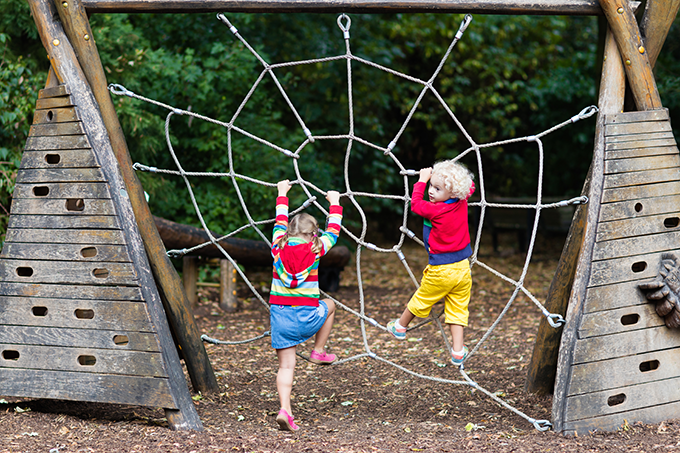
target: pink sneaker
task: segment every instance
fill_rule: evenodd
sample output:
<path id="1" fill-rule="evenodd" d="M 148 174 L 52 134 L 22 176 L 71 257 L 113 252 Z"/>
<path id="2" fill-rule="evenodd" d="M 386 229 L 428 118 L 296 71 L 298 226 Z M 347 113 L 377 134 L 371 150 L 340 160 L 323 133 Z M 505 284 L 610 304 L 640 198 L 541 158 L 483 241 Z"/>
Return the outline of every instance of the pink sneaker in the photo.
<path id="1" fill-rule="evenodd" d="M 296 431 L 300 428 L 294 423 L 294 417 L 288 414 L 286 410 L 281 409 L 278 414 L 275 421 L 279 424 L 279 430 Z"/>
<path id="2" fill-rule="evenodd" d="M 310 361 L 316 364 L 321 364 L 328 365 L 333 363 L 337 358 L 335 354 L 329 354 L 324 351 L 319 353 L 313 349 L 310 356 Z"/>

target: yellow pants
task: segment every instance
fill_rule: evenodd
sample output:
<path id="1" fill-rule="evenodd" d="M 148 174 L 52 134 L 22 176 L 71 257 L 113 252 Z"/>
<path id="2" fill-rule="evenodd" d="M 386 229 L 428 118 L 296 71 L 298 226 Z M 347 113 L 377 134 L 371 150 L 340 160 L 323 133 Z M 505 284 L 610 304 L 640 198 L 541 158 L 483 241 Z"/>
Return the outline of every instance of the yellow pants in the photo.
<path id="1" fill-rule="evenodd" d="M 469 314 L 468 307 L 471 291 L 472 282 L 469 261 L 466 259 L 457 263 L 441 265 L 427 265 L 423 272 L 423 277 L 419 288 L 409 301 L 407 307 L 412 314 L 421 318 L 428 317 L 433 305 L 443 298 L 445 305 L 445 323 L 467 326 Z"/>

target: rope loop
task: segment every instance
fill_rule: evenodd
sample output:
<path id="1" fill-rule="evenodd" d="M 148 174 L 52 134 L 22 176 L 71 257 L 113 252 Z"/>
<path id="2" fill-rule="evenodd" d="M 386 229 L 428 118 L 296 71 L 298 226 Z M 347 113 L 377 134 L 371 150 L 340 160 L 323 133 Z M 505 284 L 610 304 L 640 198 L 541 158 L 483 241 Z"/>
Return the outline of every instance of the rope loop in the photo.
<path id="1" fill-rule="evenodd" d="M 131 97 L 135 94 L 131 91 L 125 88 L 123 85 L 113 83 L 108 85 L 108 88 L 110 92 L 117 95 L 122 95 Z"/>
<path id="2" fill-rule="evenodd" d="M 137 171 L 140 171 L 154 173 L 158 172 L 158 168 L 156 167 L 152 167 L 144 165 L 140 163 L 137 162 L 133 164 L 133 169 Z"/>
<path id="3" fill-rule="evenodd" d="M 599 110 L 596 106 L 592 105 L 590 106 L 585 108 L 580 112 L 578 114 L 571 118 L 571 122 L 573 123 L 578 121 L 582 119 L 588 118 L 598 112 L 599 112 Z"/>
<path id="4" fill-rule="evenodd" d="M 468 14 L 466 14 L 455 36 L 457 40 L 461 39 L 463 34 L 471 22 L 472 20 L 472 15 Z"/>
<path id="5" fill-rule="evenodd" d="M 564 319 L 561 314 L 548 314 L 547 319 L 552 328 L 557 328 L 565 324 L 566 321 Z"/>
<path id="6" fill-rule="evenodd" d="M 552 423 L 547 420 L 536 420 L 532 419 L 530 421 L 534 427 L 534 428 L 540 432 L 544 432 L 547 431 L 553 427 Z"/>
<path id="7" fill-rule="evenodd" d="M 343 37 L 346 41 L 350 39 L 349 29 L 350 31 L 351 21 L 350 17 L 343 13 L 337 18 L 337 24 L 343 33 Z M 346 24 L 343 24 L 342 22 L 343 18 L 346 22 Z"/>

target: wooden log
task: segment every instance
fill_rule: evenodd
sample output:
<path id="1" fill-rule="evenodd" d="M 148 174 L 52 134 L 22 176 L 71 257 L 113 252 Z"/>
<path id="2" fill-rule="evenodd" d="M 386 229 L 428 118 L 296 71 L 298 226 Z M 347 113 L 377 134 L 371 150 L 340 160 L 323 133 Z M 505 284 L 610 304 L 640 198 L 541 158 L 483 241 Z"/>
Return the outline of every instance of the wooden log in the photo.
<path id="1" fill-rule="evenodd" d="M 45 345 L 65 347 L 108 349 L 124 349 L 133 351 L 160 352 L 160 347 L 154 333 L 122 331 L 106 331 L 80 328 L 74 329 L 47 327 L 19 326 L 1 325 L 0 332 L 3 343 L 10 344 L 21 344 L 38 346 Z M 114 342 L 115 335 L 125 335 L 128 339 L 128 343 L 123 347 Z"/>
<path id="2" fill-rule="evenodd" d="M 640 31 L 644 39 L 647 50 L 650 65 L 653 69 L 658 56 L 670 29 L 678 13 L 680 6 L 680 0 L 647 0 L 644 13 L 640 23 Z"/>
<path id="3" fill-rule="evenodd" d="M 82 182 L 105 182 L 106 180 L 100 168 L 57 169 L 47 168 L 45 169 L 20 169 L 17 173 L 16 183 L 33 183 L 56 182 L 71 182 L 75 183 Z"/>
<path id="4" fill-rule="evenodd" d="M 70 284 L 101 285 L 111 286 L 115 285 L 132 286 L 131 282 L 140 282 L 134 266 L 128 263 L 80 262 L 70 262 L 67 268 L 62 261 L 46 261 L 11 259 L 3 259 L 4 264 L 0 270 L 0 277 L 3 281 L 10 282 L 35 283 L 48 283 L 68 285 Z"/>
<path id="5" fill-rule="evenodd" d="M 572 371 L 572 384 L 570 388 L 569 396 L 589 393 L 599 390 L 615 389 L 641 383 L 657 381 L 680 376 L 680 363 L 676 358 L 678 352 L 669 350 L 637 355 L 633 358 L 629 357 L 618 358 L 575 365 Z M 593 377 L 605 375 L 607 379 L 593 379 Z M 602 382 L 606 383 L 606 388 L 601 388 Z"/>
<path id="6" fill-rule="evenodd" d="M 654 382 L 640 384 L 618 389 L 597 392 L 571 397 L 567 401 L 569 417 L 568 421 L 574 421 L 588 418 L 625 412 L 636 409 L 640 409 L 648 407 L 655 407 L 666 404 L 680 402 L 680 378 L 676 377 L 668 380 L 665 384 L 661 386 Z M 619 396 L 618 401 L 615 396 Z"/>
<path id="7" fill-rule="evenodd" d="M 649 279 L 634 280 L 613 285 L 587 288 L 586 293 L 586 299 L 583 309 L 583 313 L 589 313 L 639 305 L 650 304 L 643 292 L 639 290 L 637 285 L 644 281 L 650 281 L 654 279 Z M 618 296 L 623 293 L 630 296 L 627 298 L 622 298 Z"/>
<path id="8" fill-rule="evenodd" d="M 16 184 L 13 194 L 13 199 L 25 199 L 23 198 L 33 199 L 37 197 L 47 199 L 64 199 L 71 198 L 98 199 L 102 201 L 111 198 L 108 184 L 104 183 L 41 183 L 37 184 Z"/>
<path id="9" fill-rule="evenodd" d="M 36 103 L 36 110 L 48 110 L 57 108 L 70 107 L 74 105 L 70 97 L 71 96 L 62 96 L 60 97 L 55 97 L 39 98 Z M 70 124 L 76 124 L 75 122 Z"/>
<path id="10" fill-rule="evenodd" d="M 22 228 L 55 229 L 83 229 L 87 228 L 98 229 L 121 229 L 119 222 L 118 217 L 114 216 L 74 216 L 30 215 L 16 215 L 10 217 L 8 228 Z"/>
<path id="11" fill-rule="evenodd" d="M 180 249 L 191 248 L 210 241 L 208 235 L 203 229 L 170 221 L 159 217 L 154 216 L 153 218 L 161 238 L 166 248 L 171 249 Z M 245 265 L 264 266 L 271 266 L 273 262 L 270 247 L 265 243 L 261 241 L 248 240 L 236 238 L 225 238 L 219 243 L 234 260 Z M 347 265 L 351 257 L 349 250 L 343 246 L 335 246 L 320 260 L 319 267 L 334 267 L 341 268 Z M 225 258 L 218 248 L 211 244 L 195 251 L 195 255 L 218 258 Z M 213 233 L 216 238 L 220 236 Z"/>
<path id="12" fill-rule="evenodd" d="M 11 214 L 54 215 L 70 215 L 75 216 L 79 215 L 100 216 L 115 215 L 116 213 L 110 200 L 76 198 L 60 199 L 32 199 L 23 199 L 12 203 Z"/>
<path id="13" fill-rule="evenodd" d="M 45 150 L 76 149 L 87 149 L 91 147 L 85 135 L 66 135 L 64 136 L 28 136 L 25 149 L 30 151 Z"/>
<path id="14" fill-rule="evenodd" d="M 189 12 L 193 13 L 204 12 L 231 12 L 272 13 L 276 12 L 359 13 L 391 13 L 406 12 L 410 13 L 427 12 L 486 14 L 596 15 L 603 14 L 596 0 L 565 0 L 558 2 L 543 0 L 485 0 L 481 1 L 463 0 L 408 0 L 404 1 L 368 0 L 353 1 L 343 0 L 252 0 L 244 1 L 222 0 L 84 0 L 83 4 L 89 13 L 99 13 L 128 12 L 133 13 L 152 12 L 156 13 Z"/>
<path id="15" fill-rule="evenodd" d="M 607 316 L 603 316 L 599 312 L 595 314 L 584 314 L 582 322 L 579 330 L 579 338 L 587 338 L 653 327 L 665 326 L 663 318 L 657 315 L 653 304 L 646 304 L 630 307 L 626 307 L 607 311 Z M 570 395 L 573 390 L 570 389 Z"/>
<path id="16" fill-rule="evenodd" d="M 680 221 L 679 217 L 671 217 L 674 227 L 664 225 L 664 220 L 669 220 L 667 216 L 633 219 L 615 223 L 621 228 L 611 227 L 611 234 L 602 234 L 598 230 L 597 241 L 594 248 L 593 259 L 598 260 L 608 256 L 615 257 L 638 255 L 646 252 L 657 252 L 674 250 L 680 242 L 680 232 L 676 222 Z"/>
<path id="17" fill-rule="evenodd" d="M 670 139 L 662 145 L 657 145 L 655 146 L 649 143 L 646 144 L 653 146 L 641 147 L 631 147 L 631 149 L 616 149 L 608 146 L 605 155 L 608 160 L 633 158 L 638 157 L 654 156 L 659 155 L 678 154 L 678 148 L 670 142 L 674 140 Z"/>
<path id="18" fill-rule="evenodd" d="M 8 230 L 5 237 L 5 243 L 45 243 L 93 245 L 103 244 L 112 245 L 125 245 L 124 236 L 120 230 L 75 229 L 34 229 L 30 228 L 22 229 L 14 228 Z"/>
<path id="19" fill-rule="evenodd" d="M 37 124 L 67 122 L 72 122 L 79 121 L 80 118 L 74 107 L 70 107 L 66 108 L 57 108 L 45 110 L 36 110 L 34 116 L 33 124 Z"/>
<path id="20" fill-rule="evenodd" d="M 167 379 L 160 379 L 153 377 L 142 377 L 56 371 L 51 371 L 5 368 L 0 368 L 0 379 L 8 392 L 19 397 L 32 398 L 48 398 L 64 400 L 90 401 L 106 403 L 113 400 L 119 401 L 123 404 L 176 408 L 176 405 L 171 396 Z"/>
<path id="21" fill-rule="evenodd" d="M 91 102 L 91 108 L 101 113 L 97 118 L 103 125 L 108 136 L 104 146 L 112 150 L 120 173 L 111 176 L 124 183 L 126 190 L 125 197 L 131 208 L 131 216 L 136 223 L 146 255 L 139 258 L 149 265 L 159 287 L 166 313 L 153 311 L 152 316 L 167 317 L 179 344 L 194 388 L 198 391 L 208 393 L 219 391 L 217 381 L 203 344 L 180 279 L 168 257 L 152 218 L 142 187 L 135 174 L 121 127 L 108 91 L 106 77 L 92 33 L 84 7 L 79 0 L 64 2 L 56 9 L 74 48 L 75 54 L 60 61 L 64 70 L 68 62 L 81 62 L 74 69 L 79 80 L 90 82 L 91 94 L 82 102 Z M 184 390 L 176 390 L 173 395 L 182 401 L 179 405 L 187 418 L 180 422 L 176 429 L 203 429 L 191 400 Z M 171 376 L 177 386 L 179 381 L 184 379 L 180 368 L 179 373 Z M 42 36 L 46 49 L 52 49 L 50 42 Z M 163 332 L 164 341 L 173 343 L 170 336 Z M 168 360 L 175 362 L 175 356 L 168 356 Z M 182 418 L 182 414 L 175 414 Z"/>
<path id="22" fill-rule="evenodd" d="M 65 348 L 39 345 L 35 346 L 6 344 L 0 343 L 1 356 L 9 352 L 13 359 L 2 361 L 2 367 L 7 368 L 28 368 L 55 371 L 65 371 L 93 373 L 98 373 L 110 375 L 145 376 L 160 378 L 166 378 L 167 374 L 163 368 L 160 352 L 142 352 L 136 351 L 69 347 Z"/>
<path id="23" fill-rule="evenodd" d="M 597 197 L 593 198 L 603 183 L 601 172 L 604 156 L 604 114 L 620 112 L 623 107 L 625 91 L 625 77 L 616 44 L 609 29 L 605 43 L 604 59 L 598 105 L 600 112 L 598 116 L 598 125 L 593 160 L 582 193 L 590 198 L 590 204 L 577 207 L 555 274 L 551 283 L 545 305 L 550 312 L 566 316 L 571 291 L 575 283 L 577 266 L 587 259 L 589 243 L 594 236 L 599 207 Z M 525 385 L 527 391 L 540 394 L 552 393 L 556 382 L 558 359 L 562 330 L 551 327 L 544 317 L 540 322 Z M 585 285 L 580 280 L 576 285 L 576 291 L 585 291 Z M 554 404 L 553 417 L 557 410 Z"/>
<path id="24" fill-rule="evenodd" d="M 668 328 L 663 325 L 658 327 L 631 331 L 600 337 L 593 337 L 577 342 L 574 351 L 574 364 L 587 363 L 615 358 L 634 356 L 640 354 L 680 347 L 680 336 L 667 336 Z"/>
<path id="25" fill-rule="evenodd" d="M 16 259 L 37 260 L 76 261 L 90 262 L 94 261 L 101 262 L 116 262 L 121 263 L 125 262 L 130 263 L 131 259 L 125 245 L 109 245 L 42 243 L 13 243 L 5 241 L 2 255 L 11 256 Z"/>
<path id="26" fill-rule="evenodd" d="M 238 300 L 236 296 L 236 284 L 237 280 L 236 277 L 237 273 L 233 264 L 228 259 L 220 259 L 220 307 L 227 312 L 235 312 L 239 309 Z"/>
<path id="27" fill-rule="evenodd" d="M 667 182 L 680 180 L 680 173 L 678 168 L 663 168 L 662 166 L 660 170 L 656 170 L 638 171 L 622 173 L 611 175 L 607 178 L 605 185 L 606 189 L 639 185 L 654 182 Z M 678 155 L 671 155 L 667 156 L 661 156 L 678 160 Z M 633 161 L 636 160 L 632 158 L 629 160 Z M 659 162 L 668 162 L 661 160 Z M 671 164 L 667 167 L 673 167 Z"/>
<path id="28" fill-rule="evenodd" d="M 33 124 L 30 128 L 29 135 L 32 137 L 58 136 L 75 135 L 83 135 L 84 131 L 80 122 L 67 122 L 65 123 L 57 123 Z M 50 99 L 42 99 L 43 102 Z M 38 103 L 42 100 L 38 98 Z"/>
<path id="29" fill-rule="evenodd" d="M 73 285 L 38 284 L 25 282 L 0 282 L 0 296 L 15 296 L 49 298 L 80 299 L 101 300 L 136 301 L 143 300 L 140 287 L 115 287 L 83 285 L 76 287 Z"/>
<path id="30" fill-rule="evenodd" d="M 56 168 L 81 168 L 100 167 L 95 156 L 90 149 L 81 149 L 79 150 L 54 150 L 32 151 L 24 151 L 21 164 L 21 169 Z"/>
<path id="31" fill-rule="evenodd" d="M 637 199 L 659 197 L 666 195 L 680 194 L 680 182 L 674 181 L 672 182 L 665 182 L 634 187 L 627 187 L 603 190 L 602 199 L 602 203 L 611 203 Z"/>
<path id="32" fill-rule="evenodd" d="M 680 195 L 676 194 L 671 194 L 653 199 L 641 198 L 621 201 L 604 205 L 602 207 L 600 219 L 601 224 L 605 222 L 630 218 L 677 212 L 677 206 L 680 205 Z M 602 228 L 610 229 L 606 225 Z"/>
<path id="33" fill-rule="evenodd" d="M 182 260 L 183 266 L 183 271 L 182 273 L 184 289 L 188 299 L 192 306 L 192 307 L 196 307 L 198 302 L 197 291 L 198 265 L 197 263 L 198 259 L 196 256 L 185 255 Z"/>
<path id="34" fill-rule="evenodd" d="M 581 433 L 585 432 L 606 431 L 613 432 L 621 429 L 622 425 L 625 420 L 644 420 L 650 424 L 659 423 L 667 420 L 676 418 L 680 410 L 680 402 L 674 402 L 672 403 L 643 408 L 626 412 L 624 421 L 621 414 L 614 414 L 576 421 L 569 421 L 564 423 L 564 431 L 573 433 L 577 432 Z"/>
<path id="35" fill-rule="evenodd" d="M 600 0 L 600 4 L 604 12 L 617 43 L 626 72 L 627 79 L 637 106 L 638 110 L 649 110 L 662 108 L 661 100 L 656 85 L 650 62 L 647 56 L 647 51 L 644 46 L 634 13 L 627 0 Z"/>
<path id="36" fill-rule="evenodd" d="M 86 328 L 98 330 L 120 330 L 120 326 L 124 325 L 128 331 L 148 332 L 153 333 L 151 326 L 146 304 L 139 302 L 91 300 L 81 300 L 50 298 L 38 298 L 3 296 L 3 309 L 0 313 L 0 324 L 4 324 L 43 327 L 76 328 L 74 329 Z"/>

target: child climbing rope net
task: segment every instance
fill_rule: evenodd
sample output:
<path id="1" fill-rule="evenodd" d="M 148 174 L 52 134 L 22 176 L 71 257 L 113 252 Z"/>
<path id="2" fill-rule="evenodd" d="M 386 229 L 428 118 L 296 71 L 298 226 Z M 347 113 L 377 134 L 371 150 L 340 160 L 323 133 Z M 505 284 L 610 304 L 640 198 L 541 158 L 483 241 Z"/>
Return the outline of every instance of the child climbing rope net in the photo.
<path id="1" fill-rule="evenodd" d="M 275 219 L 255 220 L 251 215 L 239 185 L 243 181 L 274 188 L 277 182 L 260 180 L 237 172 L 234 167 L 234 155 L 237 151 L 231 140 L 232 133 L 240 134 L 290 158 L 297 179 L 290 181 L 299 185 L 306 197 L 305 203 L 293 210 L 291 215 L 313 206 L 325 215 L 329 214 L 317 200 L 328 193 L 304 178 L 297 163 L 304 154 L 307 146 L 317 141 L 347 141 L 344 171 L 345 191 L 340 194 L 357 210 L 361 218 L 361 233 L 355 234 L 343 225 L 342 234 L 356 243 L 356 271 L 358 286 L 358 311 L 322 292 L 322 297 L 332 299 L 337 306 L 355 316 L 360 322 L 364 352 L 338 361 L 333 366 L 360 359 L 370 358 L 392 366 L 414 376 L 442 383 L 470 386 L 531 423 L 537 429 L 543 431 L 551 427 L 549 420 L 537 420 L 523 413 L 473 381 L 462 365 L 459 370 L 462 379 L 454 380 L 421 374 L 400 365 L 376 353 L 370 345 L 367 324 L 384 331 L 386 327 L 367 315 L 362 280 L 362 249 L 368 249 L 379 253 L 396 254 L 417 289 L 418 283 L 402 250 L 405 240 L 410 239 L 423 246 L 422 242 L 407 226 L 410 199 L 408 176 L 418 176 L 417 170 L 404 168 L 394 150 L 424 97 L 430 92 L 456 125 L 470 145 L 453 159 L 459 160 L 470 154 L 476 158 L 478 169 L 475 183 L 482 200 L 469 205 L 479 207 L 480 214 L 470 265 L 485 269 L 512 287 L 512 292 L 502 311 L 483 336 L 475 344 L 467 357 L 472 357 L 492 334 L 519 295 L 523 294 L 540 310 L 552 327 L 559 327 L 564 321 L 560 315 L 550 313 L 524 285 L 533 251 L 542 210 L 588 202 L 585 196 L 554 203 L 542 204 L 543 154 L 542 138 L 560 128 L 593 115 L 598 110 L 591 106 L 566 121 L 536 135 L 482 144 L 475 142 L 433 84 L 456 44 L 461 38 L 473 18 L 466 16 L 434 72 L 428 80 L 418 79 L 352 54 L 350 44 L 350 18 L 343 14 L 336 19 L 342 34 L 346 51 L 343 55 L 301 61 L 270 64 L 260 56 L 223 14 L 216 15 L 256 58 L 263 65 L 263 70 L 229 121 L 221 121 L 159 102 L 134 93 L 119 85 L 113 84 L 108 87 L 112 93 L 138 99 L 167 109 L 165 132 L 168 149 L 178 170 L 160 169 L 136 163 L 135 170 L 174 175 L 183 178 L 197 216 L 210 241 L 190 249 L 172 250 L 167 253 L 173 257 L 180 257 L 213 243 L 234 266 L 254 296 L 268 309 L 269 305 L 218 241 L 237 235 L 247 229 L 253 229 L 269 246 L 269 232 Z M 302 116 L 275 75 L 278 70 L 292 66 L 318 64 L 342 60 L 346 61 L 349 122 L 347 133 L 337 135 L 316 135 L 307 126 Z M 422 87 L 398 131 L 387 145 L 372 143 L 355 133 L 352 88 L 352 64 L 366 65 L 404 79 Z M 487 201 L 482 156 L 486 149 L 525 141 L 537 147 L 539 163 L 536 203 L 526 204 L 491 203 Z M 535 211 L 531 233 L 524 264 L 519 278 L 514 280 L 478 259 L 485 214 L 488 208 L 515 208 Z M 222 173 L 185 171 L 171 143 L 170 134 L 171 119 L 176 115 L 187 116 L 210 122 L 225 128 L 228 134 L 227 149 L 229 160 L 229 170 Z M 238 126 L 239 116 L 265 77 L 270 77 L 279 91 L 306 138 L 292 151 L 281 147 Z M 230 178 L 248 223 L 221 237 L 215 237 L 207 226 L 188 177 L 217 177 Z M 382 151 L 386 159 L 404 180 L 404 193 L 400 195 L 358 192 L 352 190 L 348 166 L 349 158 L 355 145 L 363 145 Z M 399 242 L 390 248 L 383 248 L 366 241 L 367 219 L 358 197 L 383 198 L 404 205 Z M 441 314 L 433 312 L 430 318 L 408 329 L 413 330 L 433 321 L 438 327 L 447 351 L 452 349 L 440 320 Z M 267 336 L 268 332 L 243 341 L 222 341 L 203 336 L 204 341 L 220 344 L 238 344 L 254 341 Z"/>

